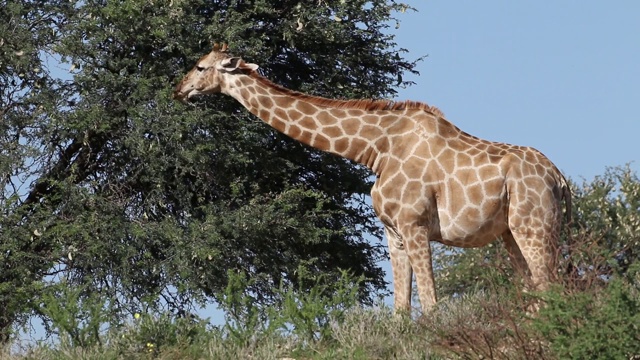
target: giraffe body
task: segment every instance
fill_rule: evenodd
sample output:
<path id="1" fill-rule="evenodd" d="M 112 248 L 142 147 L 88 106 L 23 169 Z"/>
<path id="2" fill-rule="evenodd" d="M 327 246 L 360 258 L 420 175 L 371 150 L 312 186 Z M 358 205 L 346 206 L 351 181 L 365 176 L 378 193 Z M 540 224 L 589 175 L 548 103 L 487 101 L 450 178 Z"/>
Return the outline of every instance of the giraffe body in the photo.
<path id="1" fill-rule="evenodd" d="M 561 200 L 565 200 L 569 212 L 570 194 L 566 181 L 558 169 L 541 153 L 533 148 L 486 141 L 465 133 L 449 122 L 438 109 L 422 103 L 363 100 L 331 100 L 299 93 L 274 84 L 257 73 L 257 65 L 245 63 L 242 59 L 229 56 L 224 45 L 205 55 L 175 89 L 174 97 L 183 100 L 201 94 L 222 93 L 232 96 L 254 114 L 279 131 L 310 146 L 342 156 L 368 166 L 377 176 L 371 192 L 373 207 L 384 226 L 388 242 L 394 281 L 395 310 L 410 310 L 412 276 L 415 272 L 420 301 L 424 312 L 432 308 L 436 301 L 430 242 L 435 241 L 458 247 L 481 247 L 499 238 L 503 239 L 516 269 L 527 278 L 533 287 L 543 289 L 549 284 L 562 217 Z"/>

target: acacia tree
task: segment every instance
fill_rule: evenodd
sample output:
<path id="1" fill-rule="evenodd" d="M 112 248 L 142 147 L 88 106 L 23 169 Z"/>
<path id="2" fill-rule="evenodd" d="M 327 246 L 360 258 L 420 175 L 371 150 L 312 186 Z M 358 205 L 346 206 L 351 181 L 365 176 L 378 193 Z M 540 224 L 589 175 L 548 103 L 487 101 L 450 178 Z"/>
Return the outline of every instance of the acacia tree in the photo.
<path id="1" fill-rule="evenodd" d="M 182 311 L 217 298 L 226 285 L 228 270 L 247 273 L 254 280 L 246 292 L 258 302 L 276 302 L 273 289 L 280 284 L 298 284 L 298 268 L 325 274 L 329 283 L 345 269 L 366 279 L 360 284 L 362 301 L 371 301 L 386 285 L 377 261 L 386 254 L 381 244 L 367 240 L 380 237 L 371 209 L 363 202 L 372 181 L 367 170 L 350 162 L 314 150 L 282 136 L 248 114 L 231 100 L 220 96 L 187 108 L 170 100 L 172 86 L 215 41 L 227 41 L 234 52 L 259 65 L 266 76 L 287 87 L 328 97 L 355 98 L 386 98 L 394 95 L 396 86 L 403 86 L 402 73 L 413 72 L 415 61 L 406 61 L 386 29 L 394 20 L 392 13 L 407 6 L 390 1 L 220 1 L 174 0 L 169 2 L 121 0 L 111 1 L 1 1 L 0 42 L 0 134 L 2 195 L 0 201 L 0 332 L 6 340 L 12 326 L 23 322 L 29 315 L 44 314 L 39 296 L 72 286 L 103 297 L 115 321 L 125 314 L 144 308 Z"/>

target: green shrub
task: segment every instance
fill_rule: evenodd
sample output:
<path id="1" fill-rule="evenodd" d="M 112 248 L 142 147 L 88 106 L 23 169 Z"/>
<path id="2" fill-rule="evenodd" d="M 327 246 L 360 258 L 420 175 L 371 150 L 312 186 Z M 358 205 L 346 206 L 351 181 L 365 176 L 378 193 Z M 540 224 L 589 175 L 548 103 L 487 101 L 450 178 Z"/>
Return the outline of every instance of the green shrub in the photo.
<path id="1" fill-rule="evenodd" d="M 226 321 L 222 331 L 222 336 L 236 343 L 237 346 L 253 348 L 267 339 L 283 339 L 287 337 L 295 340 L 297 352 L 309 348 L 313 348 L 321 343 L 329 343 L 333 341 L 332 325 L 343 320 L 346 312 L 359 304 L 359 285 L 363 281 L 362 277 L 354 277 L 344 270 L 338 278 L 328 281 L 325 274 L 315 275 L 311 274 L 304 268 L 298 268 L 297 288 L 281 285 L 276 292 L 278 299 L 274 304 L 260 307 L 253 302 L 251 297 L 243 295 L 253 282 L 244 275 L 231 272 L 228 273 L 229 282 L 220 302 L 220 306 L 225 312 Z"/>
<path id="2" fill-rule="evenodd" d="M 196 317 L 184 317 L 165 313 L 160 315 L 142 314 L 135 314 L 133 322 L 126 325 L 111 334 L 110 350 L 115 350 L 120 358 L 136 358 L 144 354 L 155 357 L 164 352 L 179 352 L 183 358 L 199 358 L 204 354 L 209 338 L 210 332 L 207 328 L 207 322 Z"/>
<path id="3" fill-rule="evenodd" d="M 637 289 L 633 289 L 628 282 L 621 279 L 614 279 L 600 292 L 596 293 L 588 291 L 566 294 L 560 288 L 548 292 L 544 295 L 545 305 L 533 322 L 533 326 L 540 331 L 548 343 L 555 356 L 560 359 L 629 359 L 640 354 L 640 299 Z"/>
<path id="4" fill-rule="evenodd" d="M 57 337 L 60 342 L 75 347 L 89 348 L 101 344 L 101 332 L 105 330 L 109 320 L 109 316 L 105 308 L 107 304 L 107 299 L 101 297 L 97 294 L 91 294 L 83 297 L 83 289 L 74 287 L 63 280 L 44 291 L 39 303 L 34 310 L 50 320 L 47 330 L 48 334 Z"/>

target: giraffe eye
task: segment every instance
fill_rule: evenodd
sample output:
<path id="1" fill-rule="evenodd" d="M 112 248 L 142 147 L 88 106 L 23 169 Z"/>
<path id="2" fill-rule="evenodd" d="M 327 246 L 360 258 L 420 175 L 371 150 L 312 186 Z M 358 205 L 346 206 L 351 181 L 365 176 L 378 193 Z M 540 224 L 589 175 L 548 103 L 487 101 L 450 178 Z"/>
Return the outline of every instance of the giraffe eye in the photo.
<path id="1" fill-rule="evenodd" d="M 200 72 L 204 71 L 206 69 L 203 67 L 199 66 L 195 66 L 196 70 Z"/>

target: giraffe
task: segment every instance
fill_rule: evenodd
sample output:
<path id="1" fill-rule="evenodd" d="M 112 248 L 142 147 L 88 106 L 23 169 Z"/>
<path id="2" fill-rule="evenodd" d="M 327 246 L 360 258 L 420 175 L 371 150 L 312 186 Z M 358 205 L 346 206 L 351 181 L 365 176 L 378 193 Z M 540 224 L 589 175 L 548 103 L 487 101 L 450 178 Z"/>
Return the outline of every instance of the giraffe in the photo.
<path id="1" fill-rule="evenodd" d="M 564 199 L 568 216 L 571 206 L 571 195 L 567 182 L 559 170 L 545 155 L 533 148 L 483 140 L 462 131 L 447 120 L 441 111 L 424 103 L 412 101 L 362 100 L 337 100 L 318 97 L 294 91 L 275 84 L 257 73 L 258 66 L 230 55 L 226 45 L 215 44 L 212 51 L 199 59 L 195 66 L 174 89 L 173 97 L 184 102 L 197 95 L 220 93 L 233 97 L 252 113 L 272 127 L 288 136 L 312 147 L 329 152 L 367 166 L 377 176 L 370 193 L 374 210 L 383 225 L 388 244 L 394 285 L 394 311 L 410 312 L 412 282 L 414 274 L 423 314 L 430 310 L 437 304 L 430 241 L 456 247 L 481 247 L 501 238 L 518 273 L 522 274 L 530 288 L 547 289 L 554 266 L 555 250 L 561 226 Z"/>

